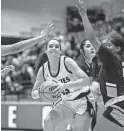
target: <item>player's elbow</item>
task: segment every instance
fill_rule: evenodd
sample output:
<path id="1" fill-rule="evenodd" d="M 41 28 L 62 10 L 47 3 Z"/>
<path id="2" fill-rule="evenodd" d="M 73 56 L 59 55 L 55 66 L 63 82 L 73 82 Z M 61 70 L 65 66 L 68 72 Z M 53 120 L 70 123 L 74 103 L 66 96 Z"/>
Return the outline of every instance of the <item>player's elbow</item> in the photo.
<path id="1" fill-rule="evenodd" d="M 32 90 L 31 95 L 33 99 L 37 99 L 40 98 L 39 93 L 39 91 L 37 90 Z"/>

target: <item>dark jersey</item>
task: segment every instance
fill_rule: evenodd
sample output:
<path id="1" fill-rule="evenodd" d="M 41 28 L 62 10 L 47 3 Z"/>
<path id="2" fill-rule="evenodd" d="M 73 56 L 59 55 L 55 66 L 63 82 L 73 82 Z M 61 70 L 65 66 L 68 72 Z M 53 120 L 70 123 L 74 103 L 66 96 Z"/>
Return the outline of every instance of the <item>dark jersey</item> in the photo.
<path id="1" fill-rule="evenodd" d="M 115 97 L 119 96 L 124 95 L 124 64 L 122 60 L 123 59 L 121 59 L 115 54 L 110 50 L 102 45 L 101 46 L 98 52 L 98 53 L 102 61 L 102 66 L 100 70 L 99 76 L 100 86 L 101 93 L 103 97 L 104 104 L 109 100 L 114 97 Z"/>
<path id="2" fill-rule="evenodd" d="M 93 78 L 93 80 L 95 80 L 98 73 L 98 69 L 97 62 L 96 62 L 93 60 L 91 64 L 86 63 L 84 58 L 80 55 L 76 60 L 75 60 L 78 65 L 88 76 Z"/>
<path id="3" fill-rule="evenodd" d="M 83 59 L 85 58 L 80 55 L 76 60 L 75 60 L 78 65 L 88 76 L 93 78 L 93 80 L 97 80 L 98 68 L 97 61 L 96 57 L 95 60 L 94 58 L 91 64 L 86 63 L 85 59 Z M 92 120 L 91 129 L 93 130 L 96 124 L 97 114 L 97 103 L 95 103 L 95 108 L 96 108 L 94 116 Z"/>

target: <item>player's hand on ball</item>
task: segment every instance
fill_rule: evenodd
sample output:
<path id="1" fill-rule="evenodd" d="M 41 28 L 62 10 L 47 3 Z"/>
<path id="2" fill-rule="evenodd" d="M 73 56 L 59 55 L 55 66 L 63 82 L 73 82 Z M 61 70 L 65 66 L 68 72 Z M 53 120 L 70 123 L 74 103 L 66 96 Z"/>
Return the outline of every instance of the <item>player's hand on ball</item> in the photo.
<path id="1" fill-rule="evenodd" d="M 55 93 L 54 94 L 55 89 L 59 86 L 58 81 L 52 80 L 47 80 L 49 81 L 44 81 L 40 87 L 39 88 L 39 97 L 40 97 L 42 101 L 50 103 L 52 103 L 58 100 L 59 98 L 60 100 L 60 95 Z"/>
<path id="2" fill-rule="evenodd" d="M 33 99 L 37 99 L 40 98 L 39 94 L 39 90 L 34 90 L 34 92 L 33 90 L 31 94 Z"/>
<path id="3" fill-rule="evenodd" d="M 58 83 L 57 89 L 56 87 L 53 91 L 55 94 L 60 94 L 64 89 L 64 83 Z"/>
<path id="4" fill-rule="evenodd" d="M 87 10 L 86 5 L 82 0 L 79 0 L 77 3 L 76 8 L 77 6 L 78 12 L 79 12 L 81 16 L 86 15 Z"/>

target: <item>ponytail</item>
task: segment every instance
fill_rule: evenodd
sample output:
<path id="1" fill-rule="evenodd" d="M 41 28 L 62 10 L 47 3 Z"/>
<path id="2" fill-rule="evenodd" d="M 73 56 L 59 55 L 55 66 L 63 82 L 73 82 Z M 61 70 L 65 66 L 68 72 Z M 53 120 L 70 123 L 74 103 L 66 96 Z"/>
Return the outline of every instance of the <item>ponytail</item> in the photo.
<path id="1" fill-rule="evenodd" d="M 35 73 L 37 74 L 40 67 L 43 66 L 44 63 L 48 61 L 48 59 L 47 54 L 43 52 L 42 54 L 41 52 L 35 63 Z"/>

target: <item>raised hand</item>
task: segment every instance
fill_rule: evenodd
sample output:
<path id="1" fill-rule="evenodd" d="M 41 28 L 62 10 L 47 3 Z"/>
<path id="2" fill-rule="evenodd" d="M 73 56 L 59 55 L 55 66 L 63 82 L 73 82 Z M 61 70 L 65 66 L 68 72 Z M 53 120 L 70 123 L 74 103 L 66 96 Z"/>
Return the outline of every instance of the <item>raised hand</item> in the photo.
<path id="1" fill-rule="evenodd" d="M 41 36 L 42 36 L 46 37 L 49 33 L 54 27 L 53 23 L 49 23 L 48 25 L 47 23 L 47 27 L 46 25 L 43 30 L 41 32 Z"/>
<path id="2" fill-rule="evenodd" d="M 12 65 L 8 65 L 10 66 L 6 66 L 1 72 L 1 75 L 5 76 L 5 75 L 11 71 L 14 71 L 15 69 L 16 68 Z"/>
<path id="3" fill-rule="evenodd" d="M 77 6 L 78 12 L 79 12 L 81 16 L 86 15 L 87 11 L 86 4 L 81 0 L 79 0 L 77 3 L 76 8 Z"/>

